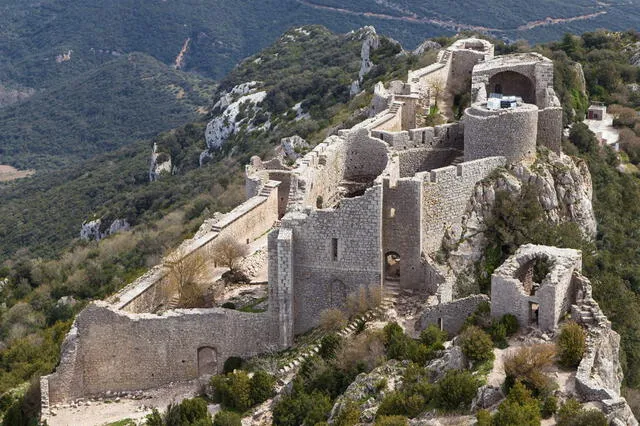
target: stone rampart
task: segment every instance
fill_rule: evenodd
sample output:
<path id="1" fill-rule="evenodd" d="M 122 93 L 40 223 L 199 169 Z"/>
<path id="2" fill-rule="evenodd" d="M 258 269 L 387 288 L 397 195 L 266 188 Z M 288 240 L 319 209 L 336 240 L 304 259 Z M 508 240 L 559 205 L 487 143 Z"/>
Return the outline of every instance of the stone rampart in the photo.
<path id="1" fill-rule="evenodd" d="M 466 319 L 477 310 L 478 306 L 484 302 L 489 302 L 489 297 L 485 295 L 474 295 L 447 303 L 443 303 L 427 308 L 415 324 L 416 331 L 419 332 L 425 329 L 430 325 L 435 325 L 448 332 L 450 336 L 458 334 L 462 328 Z"/>
<path id="2" fill-rule="evenodd" d="M 450 166 L 418 174 L 423 181 L 422 210 L 422 231 L 423 249 L 427 254 L 439 249 L 444 235 L 451 227 L 460 225 L 467 203 L 477 182 L 485 178 L 495 169 L 506 164 L 506 159 L 502 157 L 491 157 L 463 163 L 456 166 Z"/>
<path id="3" fill-rule="evenodd" d="M 278 221 L 278 190 L 279 182 L 269 181 L 264 187 L 261 194 L 246 201 L 218 220 L 209 233 L 199 238 L 185 241 L 178 250 L 184 257 L 198 255 L 207 256 L 208 252 L 216 243 L 221 238 L 228 236 L 244 242 L 254 240 L 269 230 Z M 137 280 L 109 299 L 119 308 L 129 312 L 153 312 L 163 306 L 172 294 L 171 282 L 168 277 L 168 268 L 160 265 L 152 269 Z"/>
<path id="4" fill-rule="evenodd" d="M 549 107 L 539 111 L 538 118 L 537 145 L 545 146 L 558 154 L 562 151 L 561 143 L 562 137 L 562 131 L 563 127 L 562 122 L 562 107 Z"/>
<path id="5" fill-rule="evenodd" d="M 104 394 L 108 391 L 129 391 L 156 387 L 170 382 L 191 380 L 203 375 L 220 373 L 225 360 L 232 356 L 249 357 L 268 350 L 280 349 L 278 331 L 268 314 L 254 314 L 224 309 L 198 309 L 170 311 L 163 315 L 126 313 L 103 302 L 91 303 L 76 318 L 77 333 L 71 333 L 63 345 L 63 362 L 70 362 L 66 355 L 66 347 L 72 347 L 75 352 L 72 365 L 61 364 L 57 371 L 48 377 L 50 403 L 54 404 L 76 398 Z"/>

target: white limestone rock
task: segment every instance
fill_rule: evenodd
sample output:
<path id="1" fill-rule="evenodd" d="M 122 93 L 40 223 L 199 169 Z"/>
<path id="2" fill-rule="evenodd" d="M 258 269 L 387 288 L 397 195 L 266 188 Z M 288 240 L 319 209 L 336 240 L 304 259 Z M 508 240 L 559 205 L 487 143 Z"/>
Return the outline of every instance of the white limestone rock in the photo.
<path id="1" fill-rule="evenodd" d="M 208 123 L 205 134 L 206 143 L 209 150 L 219 150 L 230 136 L 240 129 L 243 124 L 249 124 L 249 130 L 252 130 L 250 119 L 247 117 L 237 120 L 242 105 L 248 102 L 250 108 L 256 108 L 265 98 L 268 92 L 263 91 L 245 95 L 228 105 L 224 111 Z M 263 128 L 267 128 L 271 125 L 268 122 L 262 125 Z"/>
<path id="2" fill-rule="evenodd" d="M 430 40 L 426 40 L 420 44 L 412 53 L 415 55 L 421 55 L 428 51 L 435 50 L 439 50 L 443 47 L 440 44 L 434 41 Z"/>
<path id="3" fill-rule="evenodd" d="M 427 365 L 431 375 L 430 379 L 435 382 L 442 378 L 448 370 L 461 370 L 468 367 L 468 363 L 460 347 L 458 346 L 451 346 L 442 352 L 441 356 L 430 361 Z"/>
<path id="4" fill-rule="evenodd" d="M 150 162 L 149 175 L 149 181 L 153 182 L 157 180 L 164 174 L 169 175 L 173 173 L 173 169 L 171 156 L 169 154 L 162 152 L 158 152 L 157 142 L 153 146 Z"/>
<path id="5" fill-rule="evenodd" d="M 286 138 L 281 139 L 281 146 L 284 156 L 290 159 L 295 160 L 303 156 L 302 151 L 310 148 L 310 146 L 304 139 L 297 135 Z"/>
<path id="6" fill-rule="evenodd" d="M 370 57 L 371 51 L 380 47 L 380 39 L 376 32 L 375 28 L 371 26 L 366 26 L 357 31 L 352 33 L 352 36 L 356 37 L 360 40 L 362 40 L 361 57 L 361 67 L 360 67 L 358 80 L 354 81 L 351 86 L 350 92 L 353 97 L 361 91 L 360 83 L 362 82 L 365 75 L 370 72 L 374 65 Z"/>
<path id="7" fill-rule="evenodd" d="M 93 240 L 98 241 L 118 232 L 130 230 L 131 226 L 125 219 L 115 219 L 105 231 L 101 231 L 102 225 L 102 219 L 96 219 L 91 221 L 85 222 L 82 225 L 80 233 L 80 238 L 87 241 Z"/>

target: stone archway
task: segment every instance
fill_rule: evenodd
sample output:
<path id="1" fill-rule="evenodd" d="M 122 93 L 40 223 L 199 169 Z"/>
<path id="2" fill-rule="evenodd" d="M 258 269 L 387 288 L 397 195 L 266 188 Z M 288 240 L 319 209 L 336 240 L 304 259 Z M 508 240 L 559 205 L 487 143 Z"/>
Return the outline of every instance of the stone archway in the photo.
<path id="1" fill-rule="evenodd" d="M 214 375 L 218 373 L 218 361 L 217 350 L 212 347 L 200 347 L 197 352 L 198 366 L 198 377 L 206 375 Z"/>
<path id="2" fill-rule="evenodd" d="M 498 93 L 508 96 L 520 96 L 525 103 L 536 104 L 536 94 L 534 82 L 526 76 L 520 73 L 512 71 L 502 71 L 490 77 L 487 89 L 487 94 Z"/>
<path id="3" fill-rule="evenodd" d="M 384 258 L 385 262 L 385 279 L 391 281 L 399 281 L 401 276 L 401 259 L 400 255 L 396 252 L 391 251 L 386 253 Z"/>

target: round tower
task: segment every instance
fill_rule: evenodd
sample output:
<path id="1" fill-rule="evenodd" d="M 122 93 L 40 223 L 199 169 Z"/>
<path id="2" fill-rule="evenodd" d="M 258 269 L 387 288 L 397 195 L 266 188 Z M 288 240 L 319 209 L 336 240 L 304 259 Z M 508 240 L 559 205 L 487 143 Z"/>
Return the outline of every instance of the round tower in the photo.
<path id="1" fill-rule="evenodd" d="M 487 107 L 487 102 L 474 104 L 465 111 L 464 124 L 464 157 L 466 161 L 495 156 L 504 156 L 510 164 L 521 161 L 534 161 L 536 157 L 536 145 L 538 125 L 538 107 L 532 104 L 522 103 L 505 108 L 491 109 Z"/>

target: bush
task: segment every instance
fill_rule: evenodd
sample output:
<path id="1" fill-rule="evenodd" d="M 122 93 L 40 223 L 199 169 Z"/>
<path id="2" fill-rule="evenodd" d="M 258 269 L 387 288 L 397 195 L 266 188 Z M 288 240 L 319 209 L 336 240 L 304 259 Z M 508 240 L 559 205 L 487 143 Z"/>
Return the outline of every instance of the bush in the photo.
<path id="1" fill-rule="evenodd" d="M 206 401 L 201 398 L 184 399 L 180 404 L 169 404 L 164 415 L 161 415 L 158 410 L 153 409 L 152 413 L 146 416 L 145 421 L 145 425 L 150 426 L 185 426 L 189 425 L 206 426 L 210 426 L 214 424 L 208 411 Z"/>
<path id="2" fill-rule="evenodd" d="M 410 418 L 418 416 L 421 412 L 425 410 L 428 402 L 421 394 L 412 394 L 408 392 L 399 391 L 395 391 L 386 395 L 383 399 L 377 413 L 380 416 L 406 416 Z"/>
<path id="3" fill-rule="evenodd" d="M 274 395 L 275 378 L 271 375 L 261 370 L 255 372 L 251 379 L 250 386 L 250 396 L 252 405 L 260 404 L 270 398 Z"/>
<path id="4" fill-rule="evenodd" d="M 241 426 L 241 416 L 234 412 L 224 410 L 217 413 L 215 417 L 213 422 L 213 426 Z"/>
<path id="5" fill-rule="evenodd" d="M 339 336 L 333 333 L 324 336 L 321 340 L 319 349 L 318 353 L 322 358 L 326 360 L 335 358 L 337 350 L 340 348 L 341 340 Z"/>
<path id="6" fill-rule="evenodd" d="M 558 348 L 560 364 L 566 367 L 573 368 L 578 366 L 583 356 L 585 347 L 585 336 L 584 331 L 580 325 L 571 321 L 563 325 L 558 340 Z"/>
<path id="7" fill-rule="evenodd" d="M 507 376 L 506 384 L 513 383 L 519 380 L 532 391 L 537 395 L 542 395 L 550 393 L 553 381 L 544 374 L 544 370 L 552 365 L 556 353 L 555 346 L 550 344 L 542 344 L 538 345 L 522 347 L 504 357 L 504 369 Z"/>
<path id="8" fill-rule="evenodd" d="M 477 426 L 491 426 L 492 422 L 491 414 L 488 410 L 484 409 L 480 409 L 476 414 Z"/>
<path id="9" fill-rule="evenodd" d="M 439 407 L 447 411 L 451 411 L 464 410 L 468 409 L 477 392 L 477 388 L 481 385 L 479 381 L 471 372 L 466 370 L 449 370 L 441 380 L 437 384 L 436 402 Z"/>
<path id="10" fill-rule="evenodd" d="M 273 424 L 276 426 L 286 426 L 313 425 L 327 420 L 330 411 L 333 405 L 328 396 L 319 392 L 315 392 L 308 394 L 301 390 L 294 390 L 293 394 L 284 396 L 274 407 L 273 412 Z"/>
<path id="11" fill-rule="evenodd" d="M 223 308 L 228 309 L 236 309 L 236 305 L 232 302 L 226 302 L 220 306 Z"/>
<path id="12" fill-rule="evenodd" d="M 509 392 L 506 400 L 502 402 L 493 418 L 492 424 L 495 426 L 511 426 L 515 425 L 524 426 L 540 426 L 540 410 L 538 401 L 533 398 L 530 391 L 520 382 L 516 382 Z"/>
<path id="13" fill-rule="evenodd" d="M 489 335 L 477 326 L 468 326 L 461 334 L 459 340 L 459 344 L 465 356 L 470 360 L 474 362 L 481 362 L 491 360 L 494 358 L 493 349 L 493 343 Z"/>
<path id="14" fill-rule="evenodd" d="M 519 328 L 519 324 L 517 318 L 512 314 L 505 314 L 500 318 L 500 323 L 504 325 L 506 332 L 507 336 L 511 336 L 517 332 Z"/>
<path id="15" fill-rule="evenodd" d="M 210 381 L 210 385 L 214 388 L 214 401 L 220 403 L 225 408 L 241 412 L 245 411 L 253 405 L 251 397 L 251 388 L 252 382 L 245 371 L 238 371 L 233 373 L 229 373 L 224 376 L 213 376 Z"/>
<path id="16" fill-rule="evenodd" d="M 544 399 L 542 406 L 541 411 L 542 418 L 547 419 L 552 417 L 556 413 L 557 409 L 557 397 L 550 395 Z"/>
<path id="17" fill-rule="evenodd" d="M 408 426 L 408 421 L 407 417 L 397 415 L 395 416 L 376 416 L 375 426 Z"/>
<path id="18" fill-rule="evenodd" d="M 240 369 L 242 368 L 243 362 L 242 358 L 238 357 L 229 357 L 225 362 L 223 366 L 223 372 L 224 374 L 231 373 L 235 370 Z"/>
<path id="19" fill-rule="evenodd" d="M 337 331 L 343 328 L 347 325 L 347 320 L 346 316 L 342 310 L 336 309 L 328 309 L 321 312 L 320 317 L 320 326 L 323 330 L 328 331 Z"/>
<path id="20" fill-rule="evenodd" d="M 357 424 L 359 420 L 361 411 L 359 405 L 353 401 L 349 401 L 342 406 L 340 411 L 334 420 L 333 425 L 338 426 L 352 426 Z"/>
<path id="21" fill-rule="evenodd" d="M 602 412 L 595 410 L 586 410 L 582 408 L 580 403 L 574 399 L 569 399 L 558 411 L 556 418 L 557 422 L 557 426 L 605 426 L 608 424 L 606 418 Z"/>
<path id="22" fill-rule="evenodd" d="M 443 343 L 447 341 L 448 336 L 446 331 L 440 329 L 436 326 L 432 324 L 420 333 L 420 341 L 425 345 L 435 350 L 443 350 Z"/>

